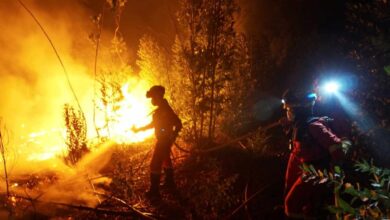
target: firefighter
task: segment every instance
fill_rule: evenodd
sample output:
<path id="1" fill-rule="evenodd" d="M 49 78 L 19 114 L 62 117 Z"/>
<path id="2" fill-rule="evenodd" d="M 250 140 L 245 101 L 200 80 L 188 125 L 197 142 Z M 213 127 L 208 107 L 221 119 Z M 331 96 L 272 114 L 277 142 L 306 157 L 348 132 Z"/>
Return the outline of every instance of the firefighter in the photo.
<path id="1" fill-rule="evenodd" d="M 285 121 L 288 125 L 290 138 L 290 147 L 291 151 L 287 167 L 285 179 L 285 189 L 284 210 L 286 215 L 291 218 L 303 218 L 308 219 L 313 218 L 317 219 L 322 211 L 324 200 L 328 198 L 331 192 L 326 188 L 325 184 L 317 185 L 302 180 L 303 173 L 301 168 L 304 163 L 313 165 L 317 169 L 329 169 L 334 164 L 339 164 L 343 158 L 342 140 L 331 130 L 327 124 L 329 118 L 325 117 L 313 117 L 313 109 L 316 99 L 316 94 L 297 90 L 289 90 L 284 93 L 282 102 L 287 116 Z"/>
<path id="2" fill-rule="evenodd" d="M 151 98 L 151 104 L 158 107 L 154 112 L 152 122 L 145 126 L 138 128 L 133 127 L 133 131 L 136 132 L 154 128 L 157 141 L 154 150 L 150 166 L 151 171 L 150 174 L 150 188 L 146 195 L 149 199 L 156 199 L 160 198 L 159 188 L 161 172 L 164 167 L 165 176 L 164 185 L 168 190 L 174 191 L 176 187 L 174 180 L 174 173 L 170 156 L 172 146 L 182 127 L 181 121 L 172 109 L 164 97 L 165 90 L 164 86 L 156 85 L 149 89 L 146 94 L 146 98 Z"/>

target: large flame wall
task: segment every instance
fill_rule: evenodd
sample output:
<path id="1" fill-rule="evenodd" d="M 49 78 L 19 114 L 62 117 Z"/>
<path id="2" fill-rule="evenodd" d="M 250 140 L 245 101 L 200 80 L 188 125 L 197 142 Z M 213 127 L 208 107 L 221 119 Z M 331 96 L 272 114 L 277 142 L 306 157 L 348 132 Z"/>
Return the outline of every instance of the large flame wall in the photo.
<path id="1" fill-rule="evenodd" d="M 32 18 L 16 1 L 0 1 L 0 29 L 2 33 L 0 37 L 0 101 L 1 99 L 0 114 L 7 126 L 10 138 L 9 149 L 17 154 L 17 164 L 23 164 L 23 161 L 44 160 L 55 157 L 65 152 L 65 131 L 63 113 L 63 107 L 66 102 L 77 106 L 68 84 L 63 70 L 49 42 Z M 94 29 L 90 18 L 91 14 L 80 7 L 77 3 L 54 1 L 25 1 L 25 3 L 34 13 L 51 38 L 61 57 L 67 70 L 71 82 L 80 102 L 87 119 L 88 127 L 88 138 L 96 137 L 92 116 L 93 108 L 93 100 L 96 96 L 96 88 L 94 89 L 94 68 L 95 46 L 87 37 Z M 132 125 L 139 126 L 151 120 L 147 116 L 152 109 L 144 94 L 149 85 L 130 75 L 130 81 L 121 88 L 125 98 L 121 101 L 117 116 L 118 123 L 110 125 L 114 128 L 110 135 L 115 141 L 128 142 L 139 141 L 151 135 L 151 131 L 137 135 L 133 134 L 130 129 Z M 115 68 L 115 62 L 108 62 L 110 54 L 108 49 L 104 49 L 104 40 L 109 41 L 111 35 L 103 32 L 104 37 L 102 40 L 98 65 L 103 68 Z M 51 5 L 57 4 L 55 13 L 47 9 L 41 10 L 39 4 L 45 4 Z M 96 120 L 102 124 L 102 118 Z M 63 4 L 60 8 L 59 4 Z"/>

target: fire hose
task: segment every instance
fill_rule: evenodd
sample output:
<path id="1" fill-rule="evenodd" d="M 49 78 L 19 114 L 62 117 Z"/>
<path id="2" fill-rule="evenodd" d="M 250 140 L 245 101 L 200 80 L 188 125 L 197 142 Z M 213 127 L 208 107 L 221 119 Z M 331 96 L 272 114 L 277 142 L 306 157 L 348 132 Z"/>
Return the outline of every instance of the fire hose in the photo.
<path id="1" fill-rule="evenodd" d="M 207 153 L 218 150 L 231 145 L 245 139 L 250 137 L 254 135 L 259 131 L 256 130 L 254 131 L 253 131 L 238 137 L 231 140 L 229 142 L 218 145 L 211 148 L 205 149 L 197 149 L 193 151 L 196 153 Z M 281 124 L 281 122 L 280 121 L 276 121 L 264 127 L 263 130 L 267 131 L 268 130 L 277 126 Z M 174 145 L 181 151 L 187 153 L 191 153 L 191 151 L 189 150 L 187 150 L 181 147 L 178 143 L 174 142 Z"/>

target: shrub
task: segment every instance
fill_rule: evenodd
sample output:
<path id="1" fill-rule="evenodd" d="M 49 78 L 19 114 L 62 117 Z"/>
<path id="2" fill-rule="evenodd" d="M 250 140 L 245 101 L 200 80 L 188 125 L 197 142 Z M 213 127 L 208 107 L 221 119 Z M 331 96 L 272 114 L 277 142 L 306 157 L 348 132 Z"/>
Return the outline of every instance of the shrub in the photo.
<path id="1" fill-rule="evenodd" d="M 87 130 L 85 118 L 80 110 L 76 110 L 71 106 L 65 103 L 64 110 L 64 115 L 66 130 L 66 135 L 67 154 L 64 158 L 65 163 L 69 165 L 75 165 L 89 150 L 87 146 L 87 142 L 86 137 Z"/>

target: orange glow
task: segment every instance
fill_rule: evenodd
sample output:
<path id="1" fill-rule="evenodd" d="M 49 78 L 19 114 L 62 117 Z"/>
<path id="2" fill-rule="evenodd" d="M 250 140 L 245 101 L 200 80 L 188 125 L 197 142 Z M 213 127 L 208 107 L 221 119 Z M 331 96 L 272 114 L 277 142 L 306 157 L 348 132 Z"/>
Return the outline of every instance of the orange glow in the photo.
<path id="1" fill-rule="evenodd" d="M 133 79 L 132 82 L 129 82 L 122 86 L 121 90 L 124 97 L 125 98 L 116 104 L 120 107 L 114 112 L 112 111 L 107 114 L 111 121 L 109 129 L 109 133 L 106 128 L 100 135 L 107 137 L 110 139 L 120 143 L 131 143 L 143 141 L 147 138 L 152 136 L 153 132 L 152 130 L 136 133 L 132 132 L 131 128 L 134 126 L 139 127 L 148 124 L 152 120 L 150 114 L 153 108 L 150 103 L 150 100 L 146 99 L 145 94 L 149 86 L 144 83 L 137 82 Z M 104 116 L 102 115 L 98 120 L 97 124 L 104 125 Z M 102 103 L 97 103 L 102 106 Z"/>
<path id="2" fill-rule="evenodd" d="M 78 109 L 77 104 L 68 84 L 63 70 L 50 44 L 29 14 L 23 10 L 16 4 L 5 4 L 0 4 L 0 11 L 4 18 L 0 23 L 0 28 L 4 34 L 0 36 L 0 43 L 3 47 L 0 56 L 0 87 L 2 91 L 0 95 L 2 102 L 0 106 L 0 114 L 9 130 L 9 153 L 10 160 L 17 169 L 23 170 L 32 169 L 31 162 L 40 163 L 40 168 L 60 166 L 62 156 L 66 155 L 66 132 L 64 118 L 64 104 L 68 104 Z M 153 130 L 142 132 L 136 134 L 131 131 L 132 126 L 142 126 L 151 122 L 150 112 L 154 110 L 149 100 L 144 96 L 150 85 L 135 75 L 136 73 L 126 70 L 132 68 L 127 64 L 132 62 L 124 47 L 119 59 L 117 53 L 112 52 L 112 32 L 103 30 L 100 43 L 95 77 L 94 67 L 96 46 L 87 36 L 94 31 L 91 25 L 90 14 L 82 10 L 75 10 L 76 7 L 70 6 L 58 12 L 39 10 L 39 4 L 34 5 L 30 0 L 29 5 L 50 36 L 66 68 L 69 79 L 76 94 L 86 118 L 87 124 L 87 139 L 89 146 L 93 147 L 97 136 L 95 127 L 102 128 L 99 132 L 100 136 L 119 143 L 130 143 L 139 142 L 153 136 Z M 96 109 L 102 109 L 99 97 L 98 83 L 94 80 L 106 72 L 113 72 L 124 75 L 121 82 L 123 96 L 114 112 L 102 113 Z M 103 128 L 108 115 L 110 120 L 109 133 Z M 73 16 L 61 16 L 70 11 Z M 12 10 L 8 9 L 12 5 L 16 7 Z M 127 60 L 129 63 L 122 63 L 121 60 Z M 94 107 L 97 115 L 94 120 Z M 94 100 L 97 102 L 95 107 Z"/>
<path id="3" fill-rule="evenodd" d="M 151 122 L 151 112 L 153 108 L 150 103 L 150 100 L 146 99 L 145 94 L 149 86 L 145 83 L 139 81 L 138 79 L 134 78 L 122 86 L 121 90 L 124 98 L 119 102 L 115 104 L 119 107 L 114 111 L 109 111 L 106 116 L 105 113 L 97 114 L 96 126 L 103 127 L 105 119 L 107 115 L 110 120 L 109 133 L 107 129 L 102 129 L 99 136 L 104 137 L 119 143 L 132 143 L 141 142 L 153 136 L 153 130 L 149 130 L 142 132 L 134 133 L 131 129 L 133 126 L 140 127 L 145 125 Z M 65 128 L 52 128 L 54 129 L 32 132 L 26 137 L 20 137 L 24 141 L 23 146 L 26 150 L 30 147 L 31 151 L 19 152 L 23 154 L 27 153 L 26 157 L 27 161 L 44 161 L 66 154 L 66 148 L 65 144 L 66 136 L 66 132 Z M 87 125 L 89 131 L 87 139 L 91 140 L 96 137 L 96 133 L 94 133 L 94 125 L 91 120 L 87 119 L 88 123 Z M 99 108 L 103 109 L 101 101 L 97 103 Z"/>
<path id="4" fill-rule="evenodd" d="M 148 124 L 152 120 L 150 114 L 154 108 L 145 95 L 151 85 L 144 80 L 139 78 L 130 65 L 136 61 L 127 53 L 126 45 L 118 45 L 122 53 L 113 50 L 112 29 L 102 30 L 99 48 L 95 64 L 96 43 L 89 38 L 90 34 L 96 34 L 92 24 L 90 10 L 78 9 L 79 3 L 60 4 L 63 6 L 70 5 L 58 11 L 40 10 L 43 5 L 37 1 L 26 1 L 47 32 L 56 48 L 67 71 L 63 70 L 51 45 L 29 14 L 17 4 L 11 4 L 6 1 L 0 1 L 0 12 L 3 16 L 0 22 L 0 28 L 3 33 L 0 37 L 2 48 L 0 55 L 0 101 L 0 115 L 7 129 L 4 133 L 6 137 L 6 159 L 12 192 L 23 195 L 28 192 L 34 197 L 43 195 L 41 200 L 63 202 L 93 206 L 98 203 L 96 196 L 90 193 L 91 184 L 87 176 L 100 176 L 100 170 L 111 161 L 111 156 L 119 143 L 130 143 L 141 142 L 153 136 L 153 130 L 135 133 L 130 129 L 134 126 L 138 127 Z M 67 155 L 67 134 L 64 117 L 64 105 L 68 104 L 78 110 L 78 101 L 86 118 L 87 130 L 87 143 L 91 152 L 83 157 L 74 167 L 67 166 L 62 158 Z M 100 98 L 98 79 L 107 73 L 112 81 L 120 79 L 121 94 L 123 97 L 115 103 L 115 111 L 104 112 L 104 106 Z M 30 176 L 55 176 L 55 182 L 46 181 L 31 190 L 24 186 L 23 182 L 18 183 L 19 179 L 30 178 Z M 97 132 L 95 127 L 100 128 L 99 135 L 109 140 L 102 143 L 97 143 Z M 0 182 L 0 191 L 4 192 L 4 178 Z M 110 122 L 108 131 L 104 128 L 108 117 Z M 67 79 L 71 83 L 73 90 L 68 86 Z M 12 197 L 14 203 L 18 198 Z M 103 181 L 110 182 L 107 177 Z"/>

